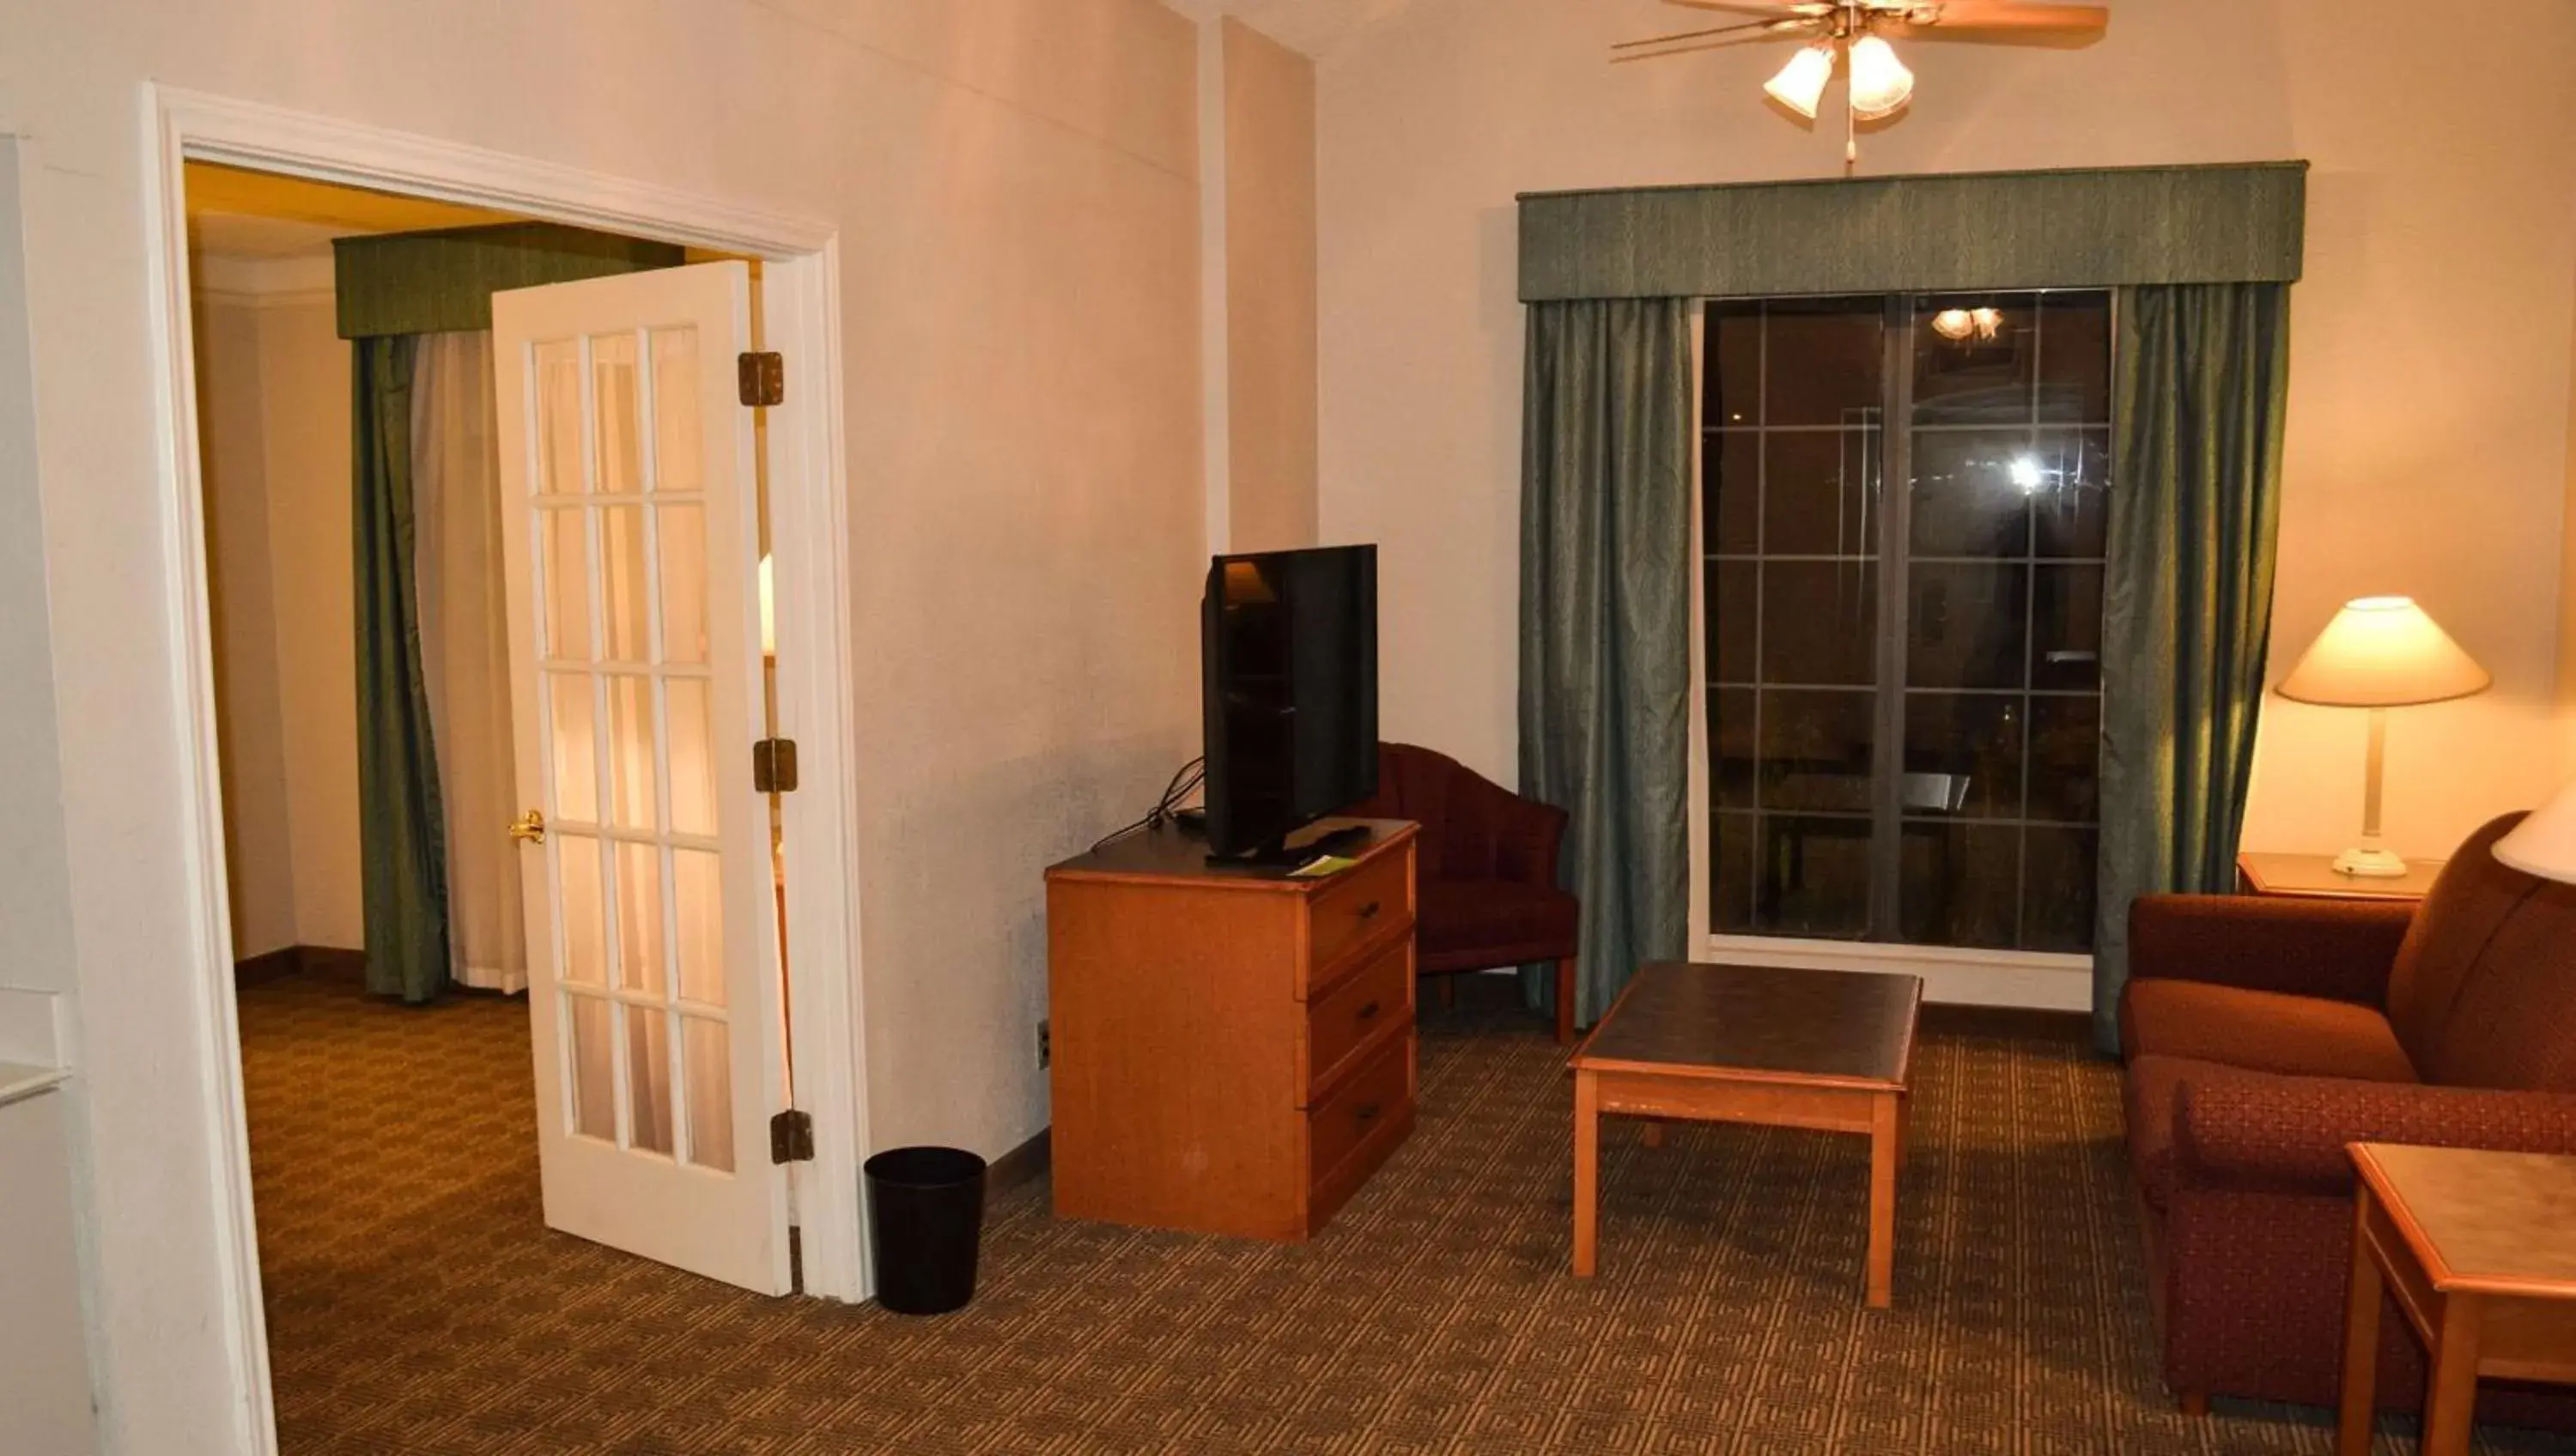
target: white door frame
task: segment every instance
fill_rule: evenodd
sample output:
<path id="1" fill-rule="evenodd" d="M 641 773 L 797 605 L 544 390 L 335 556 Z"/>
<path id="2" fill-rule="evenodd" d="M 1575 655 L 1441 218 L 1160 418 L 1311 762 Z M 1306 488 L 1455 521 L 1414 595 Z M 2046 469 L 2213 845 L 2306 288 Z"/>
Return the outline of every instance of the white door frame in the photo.
<path id="1" fill-rule="evenodd" d="M 276 1442 L 246 1135 L 223 838 L 182 163 L 201 160 L 508 211 L 530 217 L 762 258 L 765 344 L 788 359 L 787 404 L 771 409 L 767 431 L 781 734 L 799 740 L 800 788 L 783 799 L 788 939 L 798 965 L 787 994 L 798 1105 L 815 1113 L 815 1160 L 789 1170 L 806 1292 L 854 1302 L 874 1293 L 862 1225 L 858 1163 L 867 1141 L 859 962 L 851 600 L 842 414 L 837 231 L 829 225 L 483 149 L 147 83 L 144 87 L 147 234 L 166 573 L 185 729 L 178 817 L 195 944 L 192 1006 L 207 1069 L 199 1109 L 214 1151 L 219 1274 L 233 1317 L 224 1331 L 244 1448 L 270 1453 Z"/>

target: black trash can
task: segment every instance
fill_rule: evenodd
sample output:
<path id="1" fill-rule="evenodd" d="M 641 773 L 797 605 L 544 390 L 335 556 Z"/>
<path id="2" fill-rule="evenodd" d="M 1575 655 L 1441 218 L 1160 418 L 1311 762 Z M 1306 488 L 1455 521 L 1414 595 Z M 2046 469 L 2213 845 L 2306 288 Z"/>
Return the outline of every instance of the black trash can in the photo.
<path id="1" fill-rule="evenodd" d="M 918 1146 L 886 1150 L 866 1159 L 863 1170 L 870 1201 L 870 1227 L 879 1303 L 890 1311 L 926 1316 L 954 1311 L 970 1301 L 974 1292 L 987 1166 L 982 1157 L 952 1147 Z"/>

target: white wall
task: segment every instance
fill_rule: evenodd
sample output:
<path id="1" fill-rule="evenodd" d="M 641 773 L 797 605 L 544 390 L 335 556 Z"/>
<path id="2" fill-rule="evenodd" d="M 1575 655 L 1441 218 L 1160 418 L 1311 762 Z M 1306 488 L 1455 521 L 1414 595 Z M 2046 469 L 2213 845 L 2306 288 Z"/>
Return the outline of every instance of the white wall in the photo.
<path id="1" fill-rule="evenodd" d="M 2344 598 L 2380 591 L 2411 592 L 2496 674 L 2491 696 L 2399 714 L 2391 723 L 2387 830 L 2402 852 L 2442 853 L 2489 814 L 2534 801 L 2566 770 L 2551 711 L 2576 296 L 2576 10 L 2556 0 L 2502 0 L 2473 26 L 2432 25 L 2395 0 L 2323 8 L 2277 0 L 2129 0 L 2100 44 L 2077 50 L 1923 42 L 1901 48 L 1921 79 L 1910 113 L 1862 138 L 1869 174 L 2297 158 L 2312 160 L 2307 274 L 2294 296 L 2293 381 L 2273 659 L 2281 673 Z M 1413 0 L 1329 50 L 1320 61 L 1323 535 L 1382 543 L 1383 714 L 1389 735 L 1436 744 L 1508 779 L 1515 766 L 1518 455 L 1523 314 L 1515 298 L 1515 192 L 1833 175 L 1840 164 L 1839 124 L 1802 130 L 1769 108 L 1758 87 L 1787 54 L 1776 44 L 1613 67 L 1609 44 L 1678 27 L 1668 7 L 1541 0 Z M 2332 851 L 2358 830 L 2361 715 L 2274 700 L 2267 704 L 2248 845 Z"/>
<path id="2" fill-rule="evenodd" d="M 1230 551 L 1274 550 L 1318 545 L 1317 427 L 1316 162 L 1314 75 L 1311 59 L 1230 18 L 1222 23 L 1225 214 L 1227 422 Z"/>
<path id="3" fill-rule="evenodd" d="M 0 650 L 55 670 L 80 1014 L 88 1041 L 102 1379 L 117 1450 L 223 1451 L 233 1418 L 211 1213 L 215 1193 L 183 848 L 171 831 L 183 760 L 156 429 L 147 282 L 142 84 L 159 82 L 432 135 L 841 224 L 856 638 L 860 873 L 871 1103 L 880 1142 L 934 1139 L 999 1153 L 1048 1120 L 1033 1031 L 1044 1001 L 1041 869 L 1132 814 L 1191 745 L 1200 481 L 1193 37 L 1187 22 L 1147 0 L 548 0 L 329 6 L 274 0 L 210 7 L 172 0 L 0 1 L 0 132 L 22 133 L 43 560 L 0 531 Z M 42 838 L 46 794 L 13 775 L 0 832 Z M 47 724 L 11 697 L 0 729 L 38 739 Z M 21 483 L 0 509 L 33 512 Z"/>
<path id="4" fill-rule="evenodd" d="M 363 942 L 356 738 L 349 345 L 337 337 L 331 295 L 299 288 L 283 293 L 229 291 L 201 276 L 198 291 L 198 378 L 229 884 L 237 960 L 293 945 L 357 949 Z"/>

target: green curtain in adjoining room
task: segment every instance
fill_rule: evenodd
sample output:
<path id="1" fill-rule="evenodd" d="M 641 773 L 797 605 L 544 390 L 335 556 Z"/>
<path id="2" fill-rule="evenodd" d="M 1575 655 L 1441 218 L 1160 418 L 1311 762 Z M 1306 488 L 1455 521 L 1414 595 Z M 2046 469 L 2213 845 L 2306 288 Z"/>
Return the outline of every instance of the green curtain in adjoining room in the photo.
<path id="1" fill-rule="evenodd" d="M 411 398 L 418 339 L 389 335 L 354 341 L 353 518 L 360 826 L 366 975 L 368 991 L 420 1004 L 436 998 L 448 984 L 450 959 L 442 809 L 421 652 L 412 492 Z"/>
<path id="2" fill-rule="evenodd" d="M 1683 958 L 1687 942 L 1692 408 L 1691 301 L 1666 298 L 1543 302 L 1529 306 L 1523 437 L 1519 720 L 1521 790 L 1570 812 L 1561 873 L 1581 904 L 1577 1022 L 1595 1022 L 1644 960 Z M 1552 1004 L 1552 979 L 1526 970 L 1523 987 L 1534 1004 Z"/>
<path id="3" fill-rule="evenodd" d="M 2289 284 L 2218 283 L 2121 288 L 2113 410 L 2115 439 L 2102 633 L 2104 673 L 2100 848 L 2094 957 L 2094 1013 L 2099 1047 L 2117 1052 L 2117 1000 L 2127 976 L 2128 908 L 2140 893 L 2229 891 L 2250 778 L 2271 618 L 2289 354 Z"/>

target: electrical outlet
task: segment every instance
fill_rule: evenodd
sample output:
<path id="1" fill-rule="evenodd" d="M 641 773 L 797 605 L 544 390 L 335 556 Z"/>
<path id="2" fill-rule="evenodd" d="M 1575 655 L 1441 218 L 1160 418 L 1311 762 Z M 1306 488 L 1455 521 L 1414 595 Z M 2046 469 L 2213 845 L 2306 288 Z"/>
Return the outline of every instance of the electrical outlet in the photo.
<path id="1" fill-rule="evenodd" d="M 1037 1030 L 1037 1061 L 1040 1069 L 1048 1069 L 1051 1065 L 1052 1051 L 1050 1020 L 1042 1019 Z"/>

